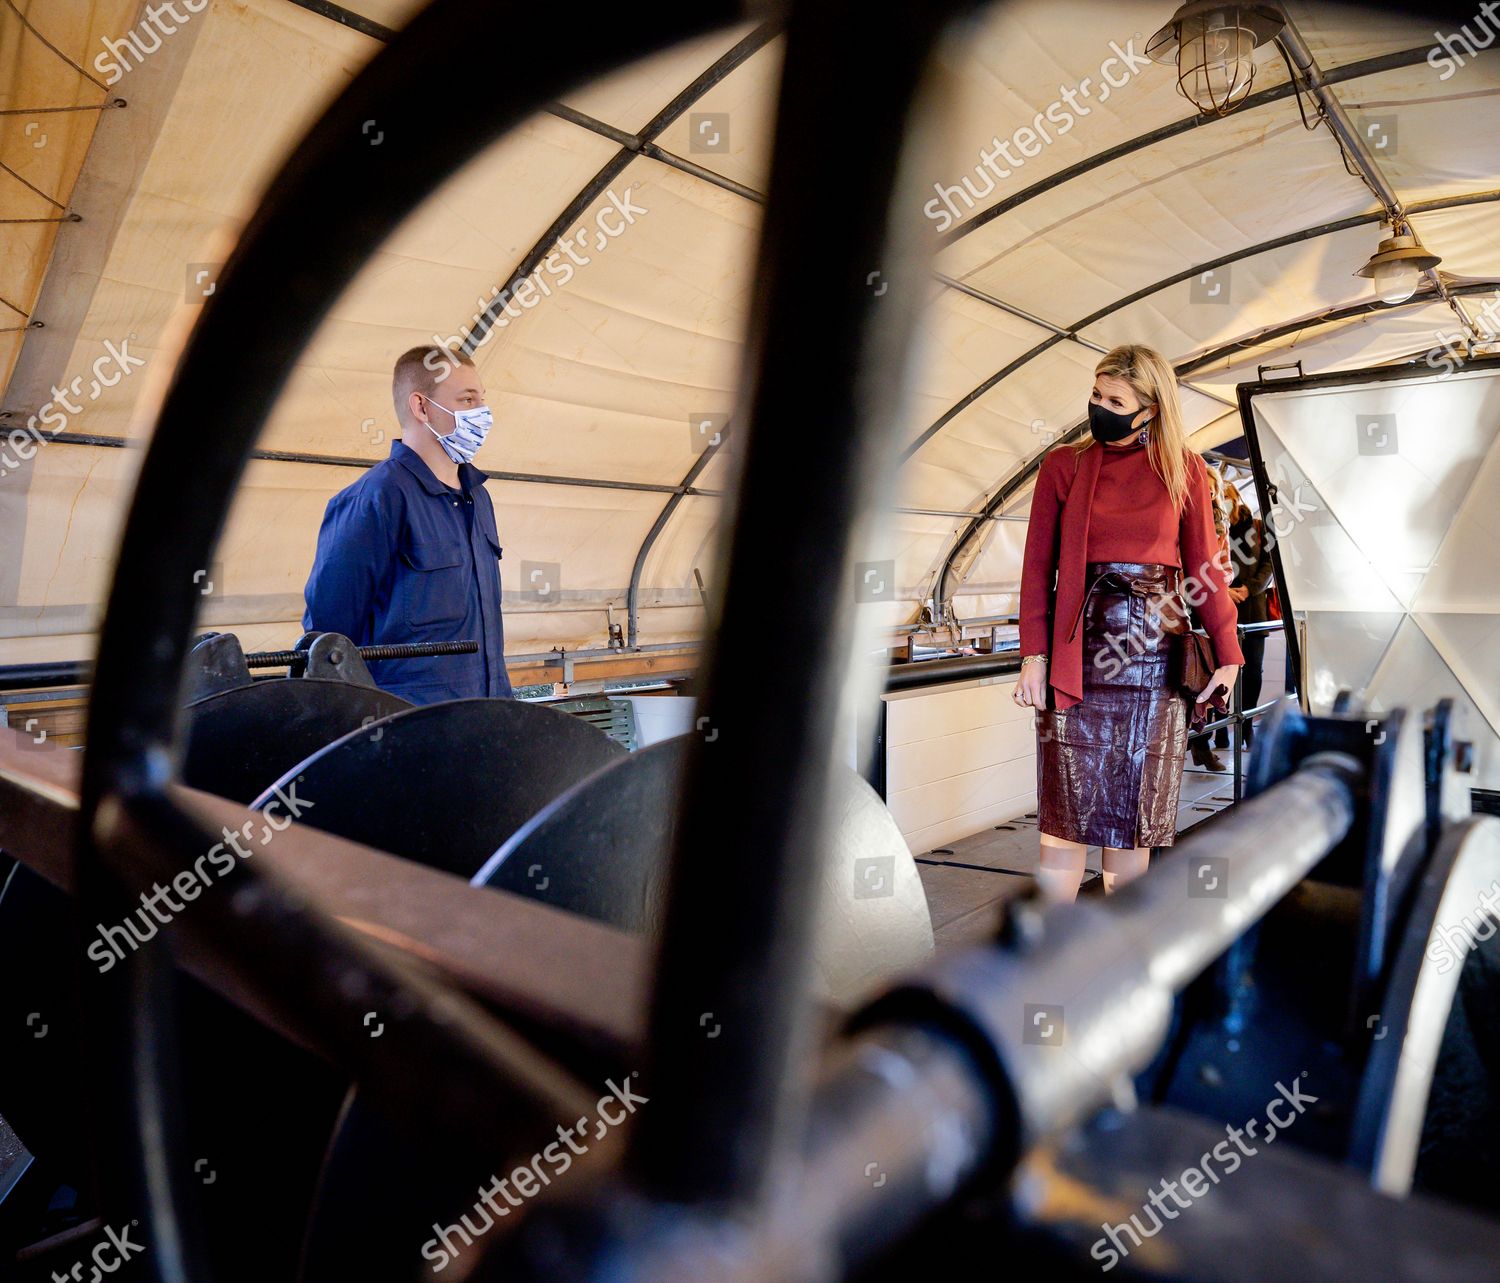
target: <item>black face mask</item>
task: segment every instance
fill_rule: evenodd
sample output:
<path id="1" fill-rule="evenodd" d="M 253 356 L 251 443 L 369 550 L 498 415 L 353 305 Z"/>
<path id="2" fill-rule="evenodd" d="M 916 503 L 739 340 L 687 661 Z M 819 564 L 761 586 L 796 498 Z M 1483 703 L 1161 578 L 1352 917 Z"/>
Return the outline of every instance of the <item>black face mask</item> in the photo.
<path id="1" fill-rule="evenodd" d="M 1091 401 L 1088 406 L 1090 431 L 1095 440 L 1104 443 L 1119 441 L 1137 431 L 1142 431 L 1152 422 L 1151 417 L 1143 422 L 1139 429 L 1132 426 L 1133 421 L 1139 410 L 1126 414 L 1111 411 L 1102 404 Z"/>

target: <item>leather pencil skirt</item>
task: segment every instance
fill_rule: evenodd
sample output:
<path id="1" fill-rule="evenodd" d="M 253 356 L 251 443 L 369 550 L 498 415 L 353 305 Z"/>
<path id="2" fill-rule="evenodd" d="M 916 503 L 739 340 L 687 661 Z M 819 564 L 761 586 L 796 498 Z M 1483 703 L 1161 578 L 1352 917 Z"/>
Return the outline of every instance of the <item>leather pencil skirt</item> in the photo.
<path id="1" fill-rule="evenodd" d="M 1179 568 L 1152 563 L 1092 562 L 1086 566 L 1086 592 L 1077 625 L 1082 628 L 1083 700 L 1067 709 L 1056 709 L 1054 689 L 1048 684 L 1046 707 L 1037 711 L 1038 828 L 1041 832 L 1076 842 L 1120 849 L 1174 844 L 1181 782 L 1186 752 L 1190 696 L 1180 688 L 1181 650 L 1178 640 L 1158 626 L 1158 597 L 1181 579 Z"/>

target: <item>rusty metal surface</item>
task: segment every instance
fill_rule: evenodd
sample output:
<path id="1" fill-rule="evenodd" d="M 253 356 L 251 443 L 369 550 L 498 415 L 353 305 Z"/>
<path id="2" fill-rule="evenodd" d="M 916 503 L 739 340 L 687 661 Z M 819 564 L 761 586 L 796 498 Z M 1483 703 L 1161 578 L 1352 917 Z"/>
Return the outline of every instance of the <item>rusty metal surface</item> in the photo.
<path id="1" fill-rule="evenodd" d="M 1244 1132 L 1234 1144 L 1224 1128 L 1179 1111 L 1153 1108 L 1126 1114 L 1107 1112 L 1087 1126 L 1033 1151 L 1018 1170 L 1013 1186 L 1019 1227 L 1059 1249 L 1045 1274 L 1060 1278 L 1140 1278 L 1187 1283 L 1346 1283 L 1347 1279 L 1400 1280 L 1404 1283 L 1492 1283 L 1500 1253 L 1500 1225 L 1491 1219 L 1421 1197 L 1399 1200 L 1376 1193 L 1362 1174 Z M 1268 1098 L 1280 1100 L 1275 1083 L 1265 1084 Z"/>
<path id="2" fill-rule="evenodd" d="M 37 741 L 12 728 L 0 727 L 0 849 L 20 860 L 55 885 L 69 890 L 72 881 L 74 825 L 77 817 L 81 758 L 77 753 Z"/>
<path id="3" fill-rule="evenodd" d="M 300 825 L 293 825 L 256 848 L 253 858 L 309 896 L 319 909 L 372 938 L 431 965 L 470 994 L 522 1021 L 563 1026 L 588 1042 L 615 1047 L 633 1046 L 639 1033 L 647 961 L 642 943 L 621 931 L 542 904 L 472 888 L 460 878 Z M 214 828 L 251 823 L 257 840 L 263 826 L 262 816 L 223 800 L 182 788 L 174 791 L 182 806 Z"/>
<path id="4" fill-rule="evenodd" d="M 180 805 L 212 831 L 244 829 L 255 861 L 293 884 L 329 915 L 410 959 L 418 959 L 474 997 L 532 1026 L 544 1040 L 548 1028 L 566 1032 L 565 1044 L 622 1053 L 639 1039 L 646 964 L 642 942 L 607 926 L 513 896 L 471 888 L 461 879 L 297 824 L 273 833 L 264 816 L 233 802 L 179 786 L 172 793 Z M 78 803 L 79 755 L 33 743 L 16 731 L 0 729 L 0 847 L 65 892 L 73 888 L 71 844 Z M 281 1025 L 255 996 L 233 985 L 227 973 L 190 949 L 179 956 L 186 970 L 275 1028 Z"/>

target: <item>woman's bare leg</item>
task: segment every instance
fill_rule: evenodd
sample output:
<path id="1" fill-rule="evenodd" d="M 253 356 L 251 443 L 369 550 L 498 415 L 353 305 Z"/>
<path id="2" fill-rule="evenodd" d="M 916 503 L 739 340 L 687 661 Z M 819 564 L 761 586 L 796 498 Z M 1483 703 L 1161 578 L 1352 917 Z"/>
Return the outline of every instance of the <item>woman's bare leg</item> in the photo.
<path id="1" fill-rule="evenodd" d="M 1086 845 L 1044 833 L 1040 834 L 1041 848 L 1037 881 L 1048 900 L 1070 903 L 1076 900 L 1085 870 Z"/>
<path id="2" fill-rule="evenodd" d="M 1148 869 L 1151 847 L 1124 849 L 1105 847 L 1102 853 L 1102 880 L 1106 894 L 1111 894 L 1121 886 L 1143 875 Z"/>

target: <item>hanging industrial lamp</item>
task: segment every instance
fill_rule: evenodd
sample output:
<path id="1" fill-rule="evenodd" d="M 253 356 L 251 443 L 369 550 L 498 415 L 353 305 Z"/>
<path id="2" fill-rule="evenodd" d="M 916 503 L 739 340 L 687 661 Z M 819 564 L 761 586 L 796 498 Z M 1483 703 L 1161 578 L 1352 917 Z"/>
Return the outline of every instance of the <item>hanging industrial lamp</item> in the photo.
<path id="1" fill-rule="evenodd" d="M 1227 5 L 1206 0 L 1181 5 L 1168 24 L 1154 34 L 1145 49 L 1146 55 L 1159 63 L 1177 63 L 1179 91 L 1204 114 L 1222 115 L 1234 109 L 1250 92 L 1255 72 L 1253 50 L 1270 42 L 1285 25 L 1285 16 L 1273 5 Z"/>
<path id="2" fill-rule="evenodd" d="M 1440 256 L 1431 253 L 1422 246 L 1408 224 L 1399 223 L 1392 226 L 1393 235 L 1382 240 L 1378 250 L 1355 275 L 1371 279 L 1377 296 L 1381 301 L 1392 304 L 1404 302 L 1414 294 L 1421 273 L 1441 262 Z"/>

